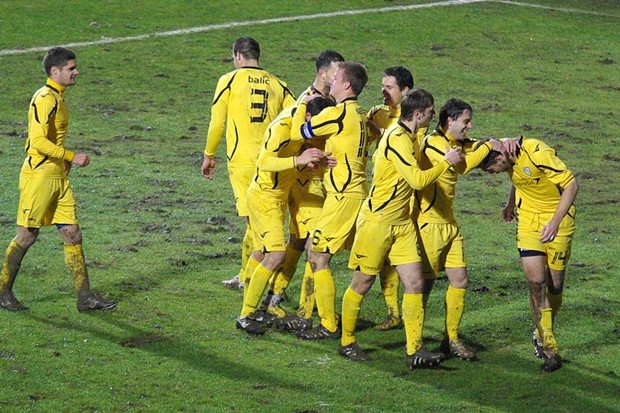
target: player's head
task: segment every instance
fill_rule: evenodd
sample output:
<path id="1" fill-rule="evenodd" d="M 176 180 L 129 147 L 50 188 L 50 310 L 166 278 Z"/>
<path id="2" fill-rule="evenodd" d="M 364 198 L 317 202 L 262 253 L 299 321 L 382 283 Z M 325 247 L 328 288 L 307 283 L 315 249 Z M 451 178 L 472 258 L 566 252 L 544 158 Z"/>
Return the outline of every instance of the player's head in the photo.
<path id="1" fill-rule="evenodd" d="M 428 127 L 435 113 L 434 108 L 434 98 L 432 94 L 422 89 L 416 89 L 407 92 L 403 97 L 401 101 L 401 119 L 408 121 L 410 121 L 416 118 L 418 123 L 418 127 Z"/>
<path id="2" fill-rule="evenodd" d="M 401 66 L 394 67 L 390 67 L 383 72 L 382 86 L 383 102 L 386 105 L 397 108 L 404 94 L 413 89 L 414 83 L 413 76 L 409 70 Z"/>
<path id="3" fill-rule="evenodd" d="M 479 166 L 483 170 L 489 173 L 494 174 L 498 173 L 503 172 L 509 169 L 512 164 L 505 154 L 494 150 L 491 150 Z"/>
<path id="4" fill-rule="evenodd" d="M 316 78 L 315 85 L 323 94 L 327 94 L 329 91 L 329 85 L 334 73 L 337 68 L 339 63 L 345 61 L 344 57 L 338 52 L 331 50 L 325 50 L 320 53 L 315 62 L 316 68 Z"/>
<path id="5" fill-rule="evenodd" d="M 335 51 L 331 50 L 325 50 L 320 53 L 315 62 L 317 75 L 320 70 L 326 71 L 335 66 L 333 63 L 344 62 L 345 60 L 343 56 L 339 53 Z"/>
<path id="6" fill-rule="evenodd" d="M 47 51 L 43 59 L 43 66 L 47 76 L 62 86 L 69 86 L 75 84 L 75 78 L 79 73 L 76 67 L 76 55 L 72 50 L 61 47 L 54 47 Z"/>
<path id="7" fill-rule="evenodd" d="M 452 98 L 447 101 L 440 110 L 439 117 L 439 125 L 441 129 L 448 133 L 456 139 L 463 139 L 468 131 L 474 127 L 471 122 L 473 114 L 473 109 L 468 103 L 458 99 Z"/>
<path id="8" fill-rule="evenodd" d="M 335 103 L 332 99 L 325 97 L 321 96 L 317 96 L 308 102 L 306 108 L 306 120 L 309 120 L 311 117 L 316 115 L 326 108 L 335 105 Z"/>
<path id="9" fill-rule="evenodd" d="M 355 62 L 340 62 L 335 72 L 330 84 L 330 93 L 339 101 L 348 96 L 358 96 L 362 91 L 368 80 L 366 70 L 362 64 Z"/>
<path id="10" fill-rule="evenodd" d="M 235 61 L 235 66 L 237 66 L 237 62 L 239 55 L 246 60 L 254 60 L 258 61 L 260 57 L 260 46 L 258 42 L 254 39 L 250 37 L 241 37 L 234 42 L 233 47 L 233 57 Z"/>

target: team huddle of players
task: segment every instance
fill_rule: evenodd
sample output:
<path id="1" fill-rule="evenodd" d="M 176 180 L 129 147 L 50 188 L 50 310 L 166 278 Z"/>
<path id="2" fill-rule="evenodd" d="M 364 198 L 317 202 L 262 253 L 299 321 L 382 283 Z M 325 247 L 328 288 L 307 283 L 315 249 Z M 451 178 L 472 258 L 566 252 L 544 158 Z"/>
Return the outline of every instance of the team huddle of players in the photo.
<path id="1" fill-rule="evenodd" d="M 214 179 L 217 147 L 225 133 L 228 175 L 235 195 L 238 214 L 247 219 L 240 275 L 227 283 L 243 285 L 243 304 L 235 326 L 251 334 L 263 334 L 271 325 L 282 331 L 295 331 L 301 340 L 340 339 L 338 354 L 358 362 L 371 359 L 358 344 L 355 332 L 363 298 L 379 275 L 389 317 L 375 327 L 382 330 L 404 327 L 406 338 L 406 364 L 410 369 L 436 366 L 451 355 L 466 360 L 476 360 L 476 353 L 459 338 L 468 278 L 463 239 L 452 212 L 457 177 L 479 167 L 492 173 L 507 171 L 513 184 L 503 218 L 510 222 L 518 210 L 518 246 L 528 285 L 536 328 L 532 337 L 536 355 L 543 359 L 542 371 L 553 371 L 562 366 L 552 326 L 561 303 L 565 269 L 570 255 L 575 213 L 573 203 L 578 187 L 575 178 L 547 144 L 531 138 L 474 140 L 466 134 L 472 127 L 473 107 L 460 99 L 450 99 L 442 105 L 436 129 L 428 128 L 435 114 L 434 97 L 424 89 L 415 89 L 412 74 L 400 65 L 384 70 L 382 82 L 384 102 L 367 112 L 357 101 L 368 79 L 364 65 L 347 61 L 336 51 L 325 50 L 316 58 L 316 78 L 296 101 L 286 84 L 259 66 L 260 46 L 253 38 L 243 37 L 232 44 L 235 70 L 220 77 L 214 95 L 202 171 L 207 178 Z M 426 307 L 435 279 L 444 270 L 449 282 L 445 298 L 445 335 L 438 352 L 427 351 L 422 340 Z M 344 291 L 340 318 L 336 313 L 336 289 L 330 266 L 332 256 L 345 248 L 350 249 L 349 268 L 354 271 L 350 286 Z M 307 252 L 297 312 L 288 315 L 279 305 L 303 253 Z M 370 187 L 367 177 L 367 158 L 371 145 L 375 146 Z M 320 322 L 312 323 L 315 302 Z M 398 291 L 401 283 L 404 291 L 400 305 Z"/>

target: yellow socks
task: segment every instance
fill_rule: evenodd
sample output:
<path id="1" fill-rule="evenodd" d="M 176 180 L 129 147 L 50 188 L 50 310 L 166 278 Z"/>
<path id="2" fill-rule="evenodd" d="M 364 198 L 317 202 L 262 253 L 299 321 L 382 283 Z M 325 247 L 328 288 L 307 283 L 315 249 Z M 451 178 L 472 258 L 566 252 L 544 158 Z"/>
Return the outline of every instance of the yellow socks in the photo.
<path id="1" fill-rule="evenodd" d="M 539 334 L 543 341 L 543 348 L 546 350 L 550 350 L 557 353 L 558 347 L 553 333 L 552 308 L 545 308 L 540 310 Z"/>
<path id="2" fill-rule="evenodd" d="M 287 246 L 285 257 L 281 267 L 281 270 L 277 272 L 273 288 L 273 293 L 282 296 L 290 283 L 295 273 L 297 266 L 297 264 L 303 252 L 289 246 Z"/>
<path id="3" fill-rule="evenodd" d="M 239 277 L 240 281 L 245 283 L 245 280 L 249 275 L 246 274 L 246 270 L 249 259 L 253 251 L 253 242 L 252 231 L 249 225 L 246 225 L 246 229 L 242 243 L 241 268 L 239 272 Z"/>
<path id="4" fill-rule="evenodd" d="M 0 292 L 8 292 L 12 290 L 15 279 L 23 258 L 26 252 L 15 240 L 12 240 L 7 248 L 0 276 Z"/>
<path id="5" fill-rule="evenodd" d="M 397 271 L 391 266 L 389 268 L 385 268 L 381 271 L 380 276 L 381 287 L 388 310 L 388 315 L 395 317 L 400 317 L 400 312 L 398 303 L 399 281 L 399 276 Z"/>
<path id="6" fill-rule="evenodd" d="M 464 309 L 466 289 L 456 288 L 449 286 L 448 287 L 445 298 L 446 326 L 446 332 L 449 340 L 451 341 L 458 338 L 458 332 Z"/>
<path id="7" fill-rule="evenodd" d="M 561 306 L 563 299 L 563 291 L 558 294 L 554 294 L 548 291 L 547 290 L 546 295 L 548 300 L 552 311 L 552 319 L 555 320 L 555 318 Z"/>
<path id="8" fill-rule="evenodd" d="M 423 294 L 410 294 L 406 293 L 403 295 L 402 310 L 402 315 L 406 336 L 406 350 L 408 355 L 413 355 L 423 344 L 423 330 L 425 314 L 425 310 Z"/>
<path id="9" fill-rule="evenodd" d="M 262 264 L 258 263 L 254 270 L 248 284 L 245 284 L 244 291 L 244 301 L 240 317 L 245 317 L 254 312 L 258 306 L 260 302 L 264 292 L 266 289 L 270 278 L 273 273 L 274 272 L 264 267 Z"/>
<path id="10" fill-rule="evenodd" d="M 322 325 L 331 332 L 335 332 L 337 330 L 337 326 L 335 312 L 335 284 L 330 269 L 325 269 L 314 272 L 315 291 L 317 306 Z"/>
<path id="11" fill-rule="evenodd" d="M 82 244 L 70 245 L 65 244 L 64 246 L 65 262 L 71 273 L 73 278 L 75 289 L 79 292 L 90 292 L 89 280 L 83 250 Z"/>
<path id="12" fill-rule="evenodd" d="M 346 346 L 355 342 L 355 330 L 360 311 L 363 295 L 360 295 L 349 287 L 344 293 L 342 305 L 342 328 L 341 345 Z"/>
<path id="13" fill-rule="evenodd" d="M 243 289 L 244 301 L 245 301 L 247 294 L 249 284 L 253 274 L 256 268 L 260 263 L 260 261 L 258 261 L 251 256 L 249 258 L 248 256 L 248 261 L 245 269 L 244 274 L 246 274 L 246 278 L 242 280 L 244 283 L 244 291 Z"/>
<path id="14" fill-rule="evenodd" d="M 303 278 L 301 283 L 301 287 L 299 303 L 299 307 L 297 311 L 297 315 L 302 318 L 307 319 L 311 318 L 314 310 L 315 300 L 315 296 L 314 291 L 315 287 L 314 282 L 314 275 L 309 262 L 306 262 Z"/>

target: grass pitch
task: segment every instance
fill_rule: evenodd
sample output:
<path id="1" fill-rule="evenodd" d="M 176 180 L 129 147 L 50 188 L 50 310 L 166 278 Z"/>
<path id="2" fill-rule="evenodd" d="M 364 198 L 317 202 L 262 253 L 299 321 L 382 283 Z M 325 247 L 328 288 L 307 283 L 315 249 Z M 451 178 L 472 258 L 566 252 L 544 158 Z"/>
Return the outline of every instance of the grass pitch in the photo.
<path id="1" fill-rule="evenodd" d="M 619 124 L 618 120 L 620 5 L 617 1 L 585 1 L 465 2 L 446 6 L 423 1 L 253 2 L 242 0 L 233 3 L 176 1 L 112 2 L 0 3 L 0 64 L 4 99 L 0 100 L 0 238 L 5 246 L 14 235 L 18 174 L 21 167 L 29 97 L 45 81 L 40 63 L 46 46 L 75 43 L 81 77 L 67 93 L 71 122 L 68 146 L 92 154 L 90 167 L 72 171 L 92 284 L 120 303 L 112 313 L 77 314 L 71 281 L 63 262 L 61 241 L 53 228 L 45 229 L 25 259 L 14 292 L 32 310 L 17 314 L 0 312 L 0 412 L 194 412 L 198 411 L 317 412 L 523 412 L 618 411 L 620 348 L 618 343 L 620 296 L 617 285 Z M 508 186 L 507 178 L 474 172 L 460 180 L 456 204 L 457 219 L 465 236 L 471 280 L 462 334 L 478 351 L 480 362 L 446 361 L 442 370 L 408 372 L 404 366 L 404 331 L 380 333 L 368 328 L 358 333 L 359 343 L 373 355 L 372 363 L 354 364 L 337 356 L 335 342 L 304 342 L 274 331 L 261 338 L 248 337 L 233 327 L 241 302 L 240 294 L 222 289 L 220 281 L 237 273 L 242 223 L 234 214 L 234 201 L 225 172 L 223 146 L 218 153 L 219 168 L 215 182 L 206 182 L 199 170 L 216 78 L 231 69 L 230 44 L 244 34 L 256 38 L 262 46 L 261 65 L 284 79 L 297 94 L 313 80 L 313 57 L 328 47 L 365 64 L 371 80 L 359 99 L 366 108 L 379 102 L 382 69 L 399 64 L 411 68 L 417 85 L 434 93 L 438 108 L 449 97 L 463 98 L 474 106 L 474 137 L 525 135 L 549 142 L 579 178 L 577 230 L 563 307 L 555 327 L 566 366 L 551 375 L 540 375 L 529 341 L 531 329 L 526 287 L 514 245 L 514 227 L 501 223 L 500 212 Z M 430 348 L 437 347 L 442 333 L 444 280 L 439 279 L 431 299 L 425 336 Z M 361 317 L 368 325 L 383 320 L 385 309 L 377 286 L 364 300 Z M 337 307 L 350 278 L 346 253 L 332 260 L 338 290 Z M 293 281 L 285 308 L 294 309 L 300 276 Z M 346 14 L 338 12 L 380 8 L 384 10 Z M 200 31 L 173 32 L 199 27 Z M 318 13 L 324 15 L 290 20 Z"/>

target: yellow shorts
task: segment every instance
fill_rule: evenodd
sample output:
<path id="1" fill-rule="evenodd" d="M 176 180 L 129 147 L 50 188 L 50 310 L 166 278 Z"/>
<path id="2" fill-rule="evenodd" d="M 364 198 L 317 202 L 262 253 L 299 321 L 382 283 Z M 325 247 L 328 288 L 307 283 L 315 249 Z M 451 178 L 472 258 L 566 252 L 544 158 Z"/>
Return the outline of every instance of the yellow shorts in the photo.
<path id="1" fill-rule="evenodd" d="M 323 207 L 317 221 L 317 226 L 313 232 L 312 243 L 312 251 L 320 253 L 327 253 L 334 254 L 346 248 L 350 247 L 355 233 L 355 222 L 363 201 L 362 199 L 354 199 L 339 195 L 327 194 Z"/>
<path id="2" fill-rule="evenodd" d="M 556 236 L 553 241 L 546 243 L 539 242 L 543 228 L 551 219 L 554 213 L 532 213 L 519 210 L 517 228 L 517 247 L 521 250 L 527 250 L 540 251 L 545 253 L 547 257 L 547 264 L 549 268 L 560 271 L 566 269 L 571 254 L 572 240 L 575 229 L 575 211 L 573 207 L 561 222 Z"/>
<path id="3" fill-rule="evenodd" d="M 289 197 L 289 209 L 290 213 L 289 232 L 294 235 L 299 239 L 308 238 L 312 232 L 316 227 L 318 217 L 322 209 L 325 199 L 325 194 L 322 181 L 319 177 L 308 180 L 296 180 L 291 189 Z"/>
<path id="4" fill-rule="evenodd" d="M 253 246 L 254 250 L 264 252 L 285 251 L 287 242 L 286 237 L 285 224 L 287 209 L 287 202 L 279 197 L 270 196 L 260 192 L 260 189 L 253 191 L 251 188 L 248 192 L 248 205 L 250 225 L 253 237 Z"/>
<path id="5" fill-rule="evenodd" d="M 19 183 L 20 195 L 17 217 L 17 225 L 30 228 L 39 228 L 43 226 L 58 224 L 78 224 L 76 201 L 68 179 L 64 178 L 31 178 L 21 175 Z"/>
<path id="6" fill-rule="evenodd" d="M 356 228 L 356 233 L 349 260 L 349 269 L 358 270 L 367 275 L 377 275 L 382 269 L 387 258 L 390 264 L 394 266 L 412 263 L 421 261 L 416 227 L 412 221 L 406 224 L 394 225 L 366 220 L 360 216 L 357 221 Z"/>
<path id="7" fill-rule="evenodd" d="M 247 191 L 252 181 L 253 176 L 256 171 L 254 167 L 233 167 L 229 166 L 228 169 L 230 182 L 234 193 L 236 203 L 237 215 L 244 217 L 249 217 L 249 211 L 247 205 Z"/>
<path id="8" fill-rule="evenodd" d="M 464 252 L 463 238 L 456 223 L 438 224 L 440 223 L 425 223 L 419 225 L 420 244 L 422 255 L 423 270 L 425 278 L 432 277 L 437 277 L 438 273 L 446 268 L 465 268 L 467 264 Z"/>

